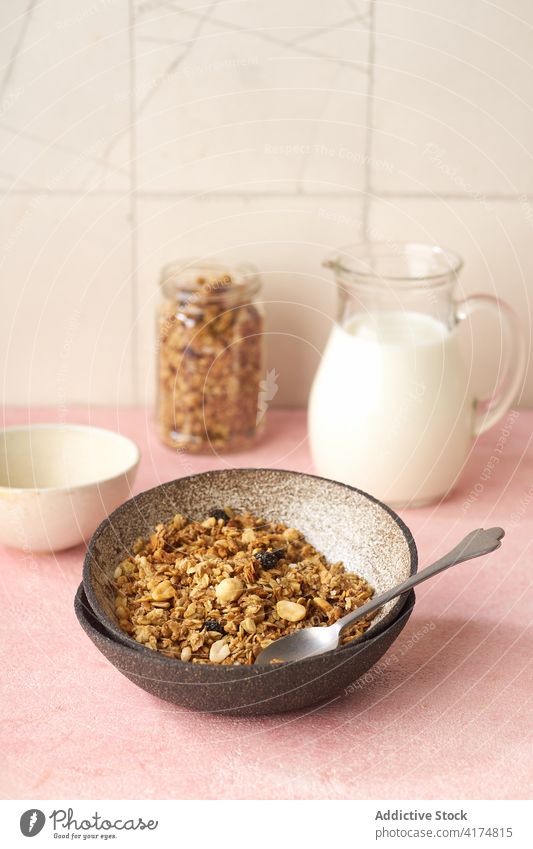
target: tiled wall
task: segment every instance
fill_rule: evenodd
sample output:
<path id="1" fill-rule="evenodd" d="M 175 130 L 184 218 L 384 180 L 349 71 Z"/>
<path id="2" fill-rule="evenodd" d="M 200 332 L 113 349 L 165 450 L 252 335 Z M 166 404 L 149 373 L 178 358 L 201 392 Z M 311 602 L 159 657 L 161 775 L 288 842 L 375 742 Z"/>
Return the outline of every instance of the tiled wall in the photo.
<path id="1" fill-rule="evenodd" d="M 142 403 L 153 395 L 153 318 L 160 265 L 181 255 L 210 254 L 252 261 L 261 269 L 268 312 L 269 365 L 279 371 L 279 404 L 303 404 L 334 314 L 335 293 L 321 260 L 332 248 L 364 237 L 432 240 L 457 249 L 466 260 L 462 291 L 485 291 L 508 299 L 518 312 L 526 335 L 530 333 L 533 282 L 533 70 L 530 63 L 533 5 L 527 0 L 401 0 L 176 0 L 10 0 L 0 5 L 0 269 L 3 300 L 0 321 L 3 397 L 6 403 Z M 500 364 L 499 331 L 474 327 L 478 384 L 488 387 Z M 533 403 L 533 374 L 531 370 L 521 403 Z"/>

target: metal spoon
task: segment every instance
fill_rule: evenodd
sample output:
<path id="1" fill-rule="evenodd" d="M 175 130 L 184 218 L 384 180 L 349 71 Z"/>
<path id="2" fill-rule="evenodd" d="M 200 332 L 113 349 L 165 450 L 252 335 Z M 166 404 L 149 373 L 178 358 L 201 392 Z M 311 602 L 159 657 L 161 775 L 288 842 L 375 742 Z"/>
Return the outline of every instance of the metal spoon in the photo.
<path id="1" fill-rule="evenodd" d="M 505 532 L 502 528 L 495 527 L 487 529 L 477 529 L 468 534 L 462 541 L 447 554 L 428 567 L 346 615 L 330 626 L 304 627 L 287 636 L 274 641 L 259 654 L 255 664 L 267 665 L 273 662 L 291 662 L 300 660 L 330 651 L 338 647 L 342 632 L 359 619 L 379 608 L 386 603 L 426 580 L 458 563 L 484 555 L 499 548 Z"/>

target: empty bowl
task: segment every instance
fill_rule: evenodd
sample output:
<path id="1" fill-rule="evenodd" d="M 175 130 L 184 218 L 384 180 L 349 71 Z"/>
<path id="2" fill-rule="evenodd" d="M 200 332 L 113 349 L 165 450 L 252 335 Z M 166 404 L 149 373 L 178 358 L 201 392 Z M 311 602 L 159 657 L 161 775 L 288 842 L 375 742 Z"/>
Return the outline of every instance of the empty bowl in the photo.
<path id="1" fill-rule="evenodd" d="M 129 496 L 139 460 L 139 450 L 133 441 L 115 432 L 90 426 L 63 424 L 40 424 L 10 427 L 0 431 L 0 542 L 29 551 L 57 551 L 71 547 L 89 538 L 102 519 Z"/>
<path id="2" fill-rule="evenodd" d="M 263 469 L 230 469 L 203 473 L 166 483 L 130 499 L 100 525 L 90 542 L 84 564 L 83 589 L 86 596 L 77 595 L 77 612 L 81 623 L 95 644 L 127 677 L 150 692 L 177 704 L 200 710 L 245 714 L 271 713 L 299 708 L 333 697 L 371 667 L 388 648 L 404 626 L 414 603 L 414 596 L 396 598 L 381 609 L 362 638 L 325 654 L 292 664 L 273 667 L 201 664 L 188 663 L 160 654 L 140 644 L 119 628 L 114 609 L 115 591 L 113 573 L 118 563 L 130 554 L 136 538 L 149 535 L 157 523 L 171 519 L 178 512 L 194 519 L 204 519 L 215 506 L 230 505 L 237 510 L 248 510 L 269 520 L 279 520 L 302 531 L 308 540 L 332 562 L 340 561 L 366 579 L 379 594 L 417 571 L 417 550 L 409 529 L 394 512 L 369 495 L 344 484 L 297 472 Z"/>

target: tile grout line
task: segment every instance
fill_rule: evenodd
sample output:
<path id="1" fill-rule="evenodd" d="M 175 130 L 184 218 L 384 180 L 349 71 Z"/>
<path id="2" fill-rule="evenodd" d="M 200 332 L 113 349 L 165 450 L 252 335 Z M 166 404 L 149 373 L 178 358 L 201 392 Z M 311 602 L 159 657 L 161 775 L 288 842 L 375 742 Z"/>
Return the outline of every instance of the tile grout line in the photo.
<path id="1" fill-rule="evenodd" d="M 20 52 L 26 38 L 28 29 L 32 20 L 36 0 L 29 0 L 23 19 L 16 43 L 9 59 L 6 65 L 6 69 L 2 80 L 0 84 L 0 102 L 3 102 L 4 96 L 14 72 Z"/>
<path id="2" fill-rule="evenodd" d="M 135 95 L 136 89 L 135 21 L 135 13 L 134 0 L 129 0 L 129 26 L 128 30 L 129 48 L 129 152 L 130 159 L 129 180 L 130 254 L 130 303 L 132 327 L 130 337 L 132 347 L 130 360 L 132 372 L 131 383 L 131 396 L 130 403 L 135 404 L 139 403 L 139 340 L 137 316 L 139 295 L 138 290 L 139 285 L 138 274 L 138 226 L 137 155 Z"/>
<path id="3" fill-rule="evenodd" d="M 378 190 L 373 194 L 377 199 L 397 198 L 409 200 L 454 200 L 479 202 L 490 201 L 518 201 L 531 200 L 533 195 L 530 193 L 485 192 L 481 190 L 467 193 L 455 192 L 440 192 L 437 190 L 424 192 L 408 191 Z"/>
<path id="4" fill-rule="evenodd" d="M 127 190 L 105 190 L 57 189 L 49 190 L 45 188 L 25 189 L 0 188 L 0 203 L 11 196 L 48 197 L 74 197 L 78 198 L 93 197 L 126 198 L 132 196 L 138 199 L 188 199 L 201 202 L 241 198 L 245 200 L 256 198 L 277 199 L 275 198 L 315 199 L 326 197 L 353 198 L 355 190 L 329 191 L 319 192 L 307 191 L 299 192 L 295 190 L 281 191 L 257 191 L 253 192 L 237 191 L 204 192 L 193 194 L 186 190 Z M 457 192 L 444 192 L 434 191 L 420 192 L 393 190 L 372 190 L 372 199 L 378 200 L 391 198 L 409 200 L 451 200 L 477 202 L 486 201 L 533 201 L 533 193 L 502 193 L 496 192 L 488 193 L 480 190 L 476 195 Z"/>
<path id="5" fill-rule="evenodd" d="M 363 189 L 361 234 L 362 240 L 367 240 L 369 235 L 369 227 L 372 199 L 372 167 L 371 163 L 373 143 L 374 89 L 375 41 L 376 0 L 370 0 L 369 28 L 367 90 L 365 109 L 366 130 L 364 156 L 364 185 Z"/>

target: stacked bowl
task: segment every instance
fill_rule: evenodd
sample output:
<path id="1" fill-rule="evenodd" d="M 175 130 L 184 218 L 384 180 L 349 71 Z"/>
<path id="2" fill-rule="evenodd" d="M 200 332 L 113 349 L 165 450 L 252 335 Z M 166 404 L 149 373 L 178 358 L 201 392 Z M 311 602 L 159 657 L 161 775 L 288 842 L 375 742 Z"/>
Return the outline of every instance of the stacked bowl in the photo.
<path id="1" fill-rule="evenodd" d="M 391 509 L 364 492 L 337 482 L 302 473 L 273 469 L 227 469 L 190 476 L 155 487 L 126 502 L 102 522 L 90 541 L 84 565 L 83 581 L 76 594 L 75 609 L 79 622 L 93 643 L 122 674 L 150 694 L 184 707 L 201 711 L 245 715 L 273 714 L 302 708 L 339 697 L 379 660 L 397 638 L 411 614 L 415 599 L 413 592 L 389 602 L 379 612 L 363 636 L 331 652 L 294 663 L 271 666 L 195 664 L 169 657 L 136 642 L 119 627 L 114 608 L 115 591 L 113 574 L 118 563 L 128 557 L 137 538 L 149 536 L 156 525 L 180 513 L 194 519 L 204 519 L 215 505 L 226 505 L 298 528 L 312 545 L 325 554 L 329 562 L 343 561 L 345 566 L 367 580 L 377 593 L 384 592 L 417 571 L 417 550 L 409 529 Z"/>

